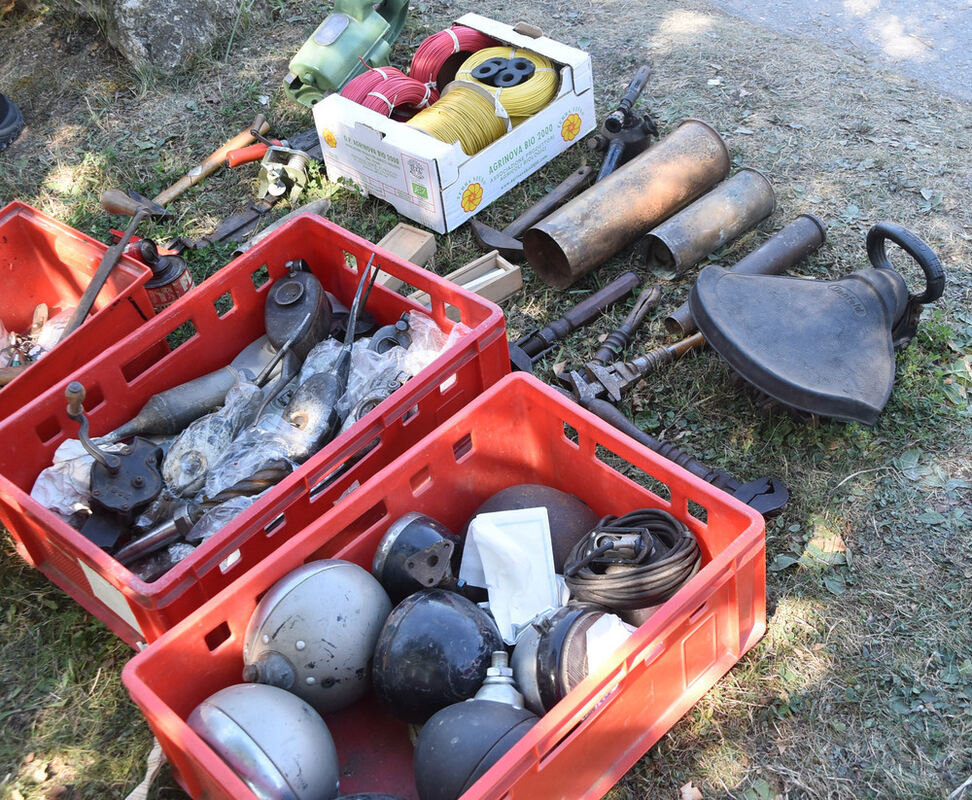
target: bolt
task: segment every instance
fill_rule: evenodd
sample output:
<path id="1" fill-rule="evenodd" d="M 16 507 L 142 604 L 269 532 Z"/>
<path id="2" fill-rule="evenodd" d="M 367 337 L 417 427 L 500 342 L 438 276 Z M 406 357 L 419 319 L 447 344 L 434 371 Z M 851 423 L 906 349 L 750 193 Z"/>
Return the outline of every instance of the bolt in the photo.
<path id="1" fill-rule="evenodd" d="M 98 489 L 94 489 L 93 491 L 92 489 L 92 496 L 96 497 L 100 497 L 101 493 L 102 492 Z"/>
<path id="2" fill-rule="evenodd" d="M 131 482 L 133 487 L 137 488 L 141 488 L 145 484 L 143 477 L 139 475 L 134 477 Z"/>

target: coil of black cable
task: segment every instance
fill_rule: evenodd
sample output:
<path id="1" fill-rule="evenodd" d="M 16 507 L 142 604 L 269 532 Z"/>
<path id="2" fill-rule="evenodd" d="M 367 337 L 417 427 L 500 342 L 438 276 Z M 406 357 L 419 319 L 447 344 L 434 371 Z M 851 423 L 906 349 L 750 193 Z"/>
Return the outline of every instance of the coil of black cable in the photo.
<path id="1" fill-rule="evenodd" d="M 565 565 L 565 580 L 574 600 L 595 603 L 617 611 L 638 609 L 659 604 L 670 598 L 701 566 L 701 553 L 696 538 L 686 525 L 667 512 L 659 509 L 640 509 L 618 517 L 609 514 L 572 548 Z M 618 531 L 625 531 L 630 536 L 641 536 L 644 545 L 629 560 L 609 557 L 610 549 L 597 545 L 597 540 L 608 540 Z"/>

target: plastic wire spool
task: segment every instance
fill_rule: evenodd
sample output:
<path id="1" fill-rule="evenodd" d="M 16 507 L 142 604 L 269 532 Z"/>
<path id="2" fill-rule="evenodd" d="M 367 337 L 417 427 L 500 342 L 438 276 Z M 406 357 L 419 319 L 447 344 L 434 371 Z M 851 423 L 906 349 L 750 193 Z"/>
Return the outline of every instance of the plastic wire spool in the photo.
<path id="1" fill-rule="evenodd" d="M 559 82 L 556 68 L 547 58 L 534 52 L 507 46 L 483 48 L 475 53 L 462 64 L 456 74 L 456 80 L 473 82 L 485 89 L 501 104 L 511 118 L 514 126 L 522 119 L 539 111 L 555 97 Z M 534 69 L 523 69 L 523 80 L 512 85 L 492 85 L 477 78 L 474 73 L 492 59 L 505 59 L 513 63 L 529 62 Z"/>
<path id="2" fill-rule="evenodd" d="M 413 56 L 409 70 L 409 76 L 423 82 L 431 88 L 440 90 L 455 78 L 455 69 L 471 55 L 482 49 L 498 46 L 498 42 L 491 36 L 466 26 L 457 25 L 427 37 L 419 46 Z"/>
<path id="3" fill-rule="evenodd" d="M 497 108 L 494 100 L 479 85 L 454 81 L 447 86 L 438 102 L 415 115 L 408 123 L 442 141 L 449 143 L 459 143 L 466 155 L 473 155 L 501 137 L 511 128 L 502 108 Z"/>
<path id="4" fill-rule="evenodd" d="M 394 67 L 383 67 L 370 69 L 352 79 L 341 91 L 341 95 L 385 116 L 401 120 L 409 119 L 419 110 L 427 107 L 439 100 L 439 93 L 435 88 L 410 77 Z"/>

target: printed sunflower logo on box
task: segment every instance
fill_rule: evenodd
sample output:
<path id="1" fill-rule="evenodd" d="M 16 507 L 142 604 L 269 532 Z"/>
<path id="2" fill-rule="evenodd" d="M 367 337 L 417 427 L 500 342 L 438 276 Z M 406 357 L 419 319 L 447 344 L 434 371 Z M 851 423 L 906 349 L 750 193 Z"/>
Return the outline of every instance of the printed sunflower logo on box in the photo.
<path id="1" fill-rule="evenodd" d="M 468 185 L 463 192 L 461 199 L 461 206 L 464 211 L 471 212 L 475 210 L 482 200 L 484 191 L 482 186 L 479 182 L 475 182 Z"/>
<path id="2" fill-rule="evenodd" d="M 337 140 L 333 132 L 326 128 L 321 130 L 320 135 L 323 141 L 331 148 L 335 148 L 337 144 Z"/>
<path id="3" fill-rule="evenodd" d="M 571 141 L 580 133 L 582 122 L 579 113 L 571 113 L 563 121 L 561 129 L 561 135 L 564 141 Z"/>

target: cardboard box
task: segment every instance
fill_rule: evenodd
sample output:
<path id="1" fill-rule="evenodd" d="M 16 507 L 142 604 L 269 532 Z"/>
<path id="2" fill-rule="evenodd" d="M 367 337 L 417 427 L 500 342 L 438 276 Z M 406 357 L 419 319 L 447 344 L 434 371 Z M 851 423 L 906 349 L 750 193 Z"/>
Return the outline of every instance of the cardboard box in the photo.
<path id="1" fill-rule="evenodd" d="M 501 256 L 497 250 L 493 250 L 456 270 L 446 275 L 444 279 L 498 304 L 521 290 L 523 282 L 520 267 L 512 264 Z M 409 294 L 409 299 L 429 308 L 430 298 L 427 292 L 416 290 Z M 446 315 L 454 321 L 458 321 L 458 309 L 446 305 Z"/>
<path id="2" fill-rule="evenodd" d="M 339 95 L 330 95 L 314 105 L 315 126 L 320 136 L 328 180 L 350 179 L 367 193 L 391 203 L 398 212 L 441 234 L 455 229 L 587 134 L 595 127 L 592 66 L 589 54 L 542 36 L 537 39 L 515 31 L 512 27 L 470 12 L 456 22 L 487 33 L 503 43 L 542 54 L 560 67 L 560 85 L 553 101 L 492 144 L 472 156 L 466 155 L 458 143 L 447 144 L 403 122 L 396 122 Z"/>

